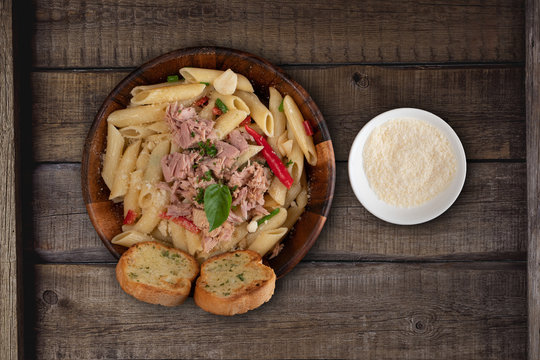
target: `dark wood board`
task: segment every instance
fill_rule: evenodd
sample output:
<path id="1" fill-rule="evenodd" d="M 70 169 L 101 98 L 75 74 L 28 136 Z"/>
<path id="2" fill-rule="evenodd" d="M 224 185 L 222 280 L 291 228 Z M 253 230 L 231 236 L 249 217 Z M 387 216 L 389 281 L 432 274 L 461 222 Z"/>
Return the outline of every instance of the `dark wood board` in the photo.
<path id="1" fill-rule="evenodd" d="M 235 48 L 257 54 L 276 64 L 291 63 L 374 63 L 507 62 L 522 62 L 524 58 L 524 2 L 520 0 L 499 1 L 495 0 L 424 1 L 410 0 L 396 2 L 391 0 L 347 1 L 302 0 L 298 1 L 220 1 L 202 0 L 198 2 L 157 0 L 151 2 L 126 0 L 112 1 L 89 1 L 39 0 L 34 3 L 33 34 L 33 64 L 37 67 L 133 67 L 173 49 L 196 46 L 222 46 Z"/>
<path id="2" fill-rule="evenodd" d="M 306 259 L 331 260 L 388 260 L 397 259 L 420 260 L 448 259 L 469 260 L 487 259 L 492 260 L 510 259 L 525 260 L 526 244 L 525 163 L 468 163 L 468 175 L 463 192 L 453 207 L 439 218 L 420 226 L 401 226 L 385 223 L 367 212 L 356 199 L 349 184 L 346 163 L 338 163 L 337 180 L 333 205 L 327 224 L 314 246 L 308 254 Z M 79 164 L 42 164 L 34 170 L 33 239 L 27 239 L 26 248 L 37 256 L 38 261 L 67 262 L 107 262 L 114 261 L 92 227 L 83 203 L 79 181 L 80 169 Z"/>
<path id="3" fill-rule="evenodd" d="M 0 0 L 0 128 L 0 211 L 1 215 L 0 232 L 0 359 L 13 360 L 22 359 L 23 355 L 22 338 L 22 252 L 22 243 L 20 237 L 20 224 L 17 211 L 19 204 L 17 194 L 18 187 L 17 166 L 17 134 L 14 65 L 12 19 L 12 2 L 8 0 Z"/>
<path id="4" fill-rule="evenodd" d="M 39 265 L 35 267 L 37 284 L 34 297 L 36 306 L 36 358 L 144 358 L 153 359 L 190 358 L 238 359 L 314 358 L 331 359 L 349 358 L 366 359 L 522 359 L 526 353 L 526 275 L 524 263 L 481 263 L 420 264 L 356 263 L 302 263 L 277 283 L 274 297 L 259 309 L 236 317 L 220 317 L 206 313 L 195 305 L 191 298 L 177 308 L 165 308 L 140 302 L 124 293 L 114 279 L 114 267 L 105 265 Z"/>
<path id="5" fill-rule="evenodd" d="M 333 142 L 337 160 L 347 160 L 349 150 L 356 135 L 366 122 L 380 113 L 398 107 L 419 107 L 433 112 L 449 122 L 461 138 L 468 159 L 525 159 L 525 132 L 523 68 L 518 66 L 476 67 L 408 67 L 340 66 L 327 68 L 309 67 L 284 67 L 285 71 L 308 91 L 323 113 L 333 139 L 340 139 Z M 81 162 L 83 143 L 95 115 L 107 95 L 128 72 L 55 72 L 36 72 L 32 73 L 33 111 L 32 122 L 34 157 L 37 162 Z"/>
<path id="6" fill-rule="evenodd" d="M 529 359 L 533 360 L 540 359 L 540 208 L 540 84 L 540 3 L 528 0 L 527 5 L 528 9 L 526 21 L 527 44 L 526 63 L 526 105 L 527 127 L 527 185 L 528 223 L 528 327 L 529 341 L 528 345 Z"/>

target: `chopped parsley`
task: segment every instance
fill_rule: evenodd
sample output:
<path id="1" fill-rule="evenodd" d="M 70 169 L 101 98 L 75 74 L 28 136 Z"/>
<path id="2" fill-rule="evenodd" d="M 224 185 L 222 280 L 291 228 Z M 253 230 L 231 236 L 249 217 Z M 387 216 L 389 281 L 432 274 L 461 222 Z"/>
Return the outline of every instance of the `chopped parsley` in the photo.
<path id="1" fill-rule="evenodd" d="M 203 180 L 207 181 L 211 181 L 212 179 L 212 174 L 211 170 L 209 170 L 205 172 L 202 178 Z"/>
<path id="2" fill-rule="evenodd" d="M 179 76 L 177 75 L 170 75 L 168 76 L 167 77 L 167 82 L 175 82 L 179 81 Z"/>
<path id="3" fill-rule="evenodd" d="M 200 84 L 204 84 L 204 85 L 208 86 L 211 84 L 208 82 L 200 82 Z"/>
<path id="4" fill-rule="evenodd" d="M 294 163 L 293 162 L 292 160 L 287 161 L 289 162 L 284 163 L 285 167 L 287 167 L 287 168 Z"/>
<path id="5" fill-rule="evenodd" d="M 206 155 L 211 157 L 215 157 L 217 154 L 217 148 L 209 141 L 211 140 L 206 140 L 206 142 L 199 141 L 198 144 L 199 148 L 199 152 L 201 156 L 205 156 Z"/>
<path id="6" fill-rule="evenodd" d="M 200 188 L 199 187 L 198 192 L 194 199 L 197 203 L 202 204 L 203 204 L 204 200 L 204 194 L 205 190 L 202 188 Z"/>
<path id="7" fill-rule="evenodd" d="M 239 280 L 244 281 L 245 280 L 243 276 L 243 273 L 239 274 L 238 273 L 237 277 Z"/>
<path id="8" fill-rule="evenodd" d="M 192 131 L 191 131 L 190 135 L 193 139 L 195 137 L 195 133 Z"/>
<path id="9" fill-rule="evenodd" d="M 283 103 L 283 98 L 278 108 L 279 113 L 280 112 L 284 112 Z"/>
<path id="10" fill-rule="evenodd" d="M 169 257 L 169 251 L 167 250 L 162 250 L 161 255 L 164 257 Z"/>
<path id="11" fill-rule="evenodd" d="M 137 278 L 138 275 L 136 273 L 130 272 L 129 275 L 129 277 L 133 279 L 136 278 Z"/>
<path id="12" fill-rule="evenodd" d="M 236 185 L 231 188 L 231 192 L 233 192 L 237 190 L 238 186 L 239 185 Z"/>
<path id="13" fill-rule="evenodd" d="M 218 108 L 223 114 L 227 112 L 228 111 L 228 107 L 224 104 L 220 98 L 217 98 L 215 102 L 216 107 L 218 107 Z"/>

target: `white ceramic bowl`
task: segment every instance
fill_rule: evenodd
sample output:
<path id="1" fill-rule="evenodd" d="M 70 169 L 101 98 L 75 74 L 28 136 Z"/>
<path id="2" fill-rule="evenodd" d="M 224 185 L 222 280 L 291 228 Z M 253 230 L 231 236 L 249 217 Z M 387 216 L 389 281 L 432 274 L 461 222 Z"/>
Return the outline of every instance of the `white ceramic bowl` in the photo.
<path id="1" fill-rule="evenodd" d="M 466 175 L 466 158 L 462 144 L 454 130 L 441 118 L 429 112 L 413 108 L 398 108 L 380 114 L 367 123 L 357 135 L 350 150 L 348 167 L 351 186 L 357 198 L 368 211 L 377 217 L 388 222 L 401 225 L 411 225 L 423 223 L 433 219 L 445 212 L 455 202 L 463 187 Z M 401 208 L 390 205 L 380 200 L 370 186 L 364 171 L 363 160 L 363 148 L 369 136 L 374 129 L 386 122 L 398 118 L 413 118 L 425 121 L 439 129 L 447 138 L 453 151 L 456 156 L 457 164 L 456 174 L 447 188 L 432 199 L 417 207 Z"/>

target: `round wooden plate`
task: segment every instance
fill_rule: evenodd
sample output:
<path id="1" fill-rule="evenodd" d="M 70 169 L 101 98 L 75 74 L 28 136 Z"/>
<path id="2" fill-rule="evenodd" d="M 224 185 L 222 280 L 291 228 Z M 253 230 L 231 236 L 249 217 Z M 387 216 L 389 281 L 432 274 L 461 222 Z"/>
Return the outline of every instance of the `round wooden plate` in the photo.
<path id="1" fill-rule="evenodd" d="M 269 265 L 274 269 L 278 278 L 290 271 L 305 255 L 315 242 L 326 220 L 333 198 L 336 174 L 335 159 L 331 140 L 326 124 L 320 111 L 308 93 L 280 69 L 260 57 L 237 50 L 217 47 L 199 47 L 178 50 L 168 53 L 146 63 L 134 71 L 121 81 L 107 97 L 96 116 L 87 137 L 83 154 L 81 174 L 83 195 L 87 210 L 94 227 L 105 245 L 117 259 L 127 248 L 111 244 L 111 239 L 120 232 L 123 220 L 122 205 L 108 200 L 109 191 L 101 177 L 102 158 L 106 147 L 107 118 L 112 111 L 125 108 L 129 103 L 131 97 L 130 92 L 134 86 L 164 82 L 168 75 L 177 74 L 179 69 L 186 66 L 226 70 L 230 68 L 250 79 L 258 96 L 264 101 L 268 98 L 268 87 L 273 86 L 283 95 L 289 94 L 298 105 L 305 119 L 309 120 L 315 132 L 313 136 L 318 156 L 318 163 L 314 166 L 305 166 L 310 186 L 310 198 L 305 212 L 284 241 L 284 247 L 278 256 L 268 261 Z"/>

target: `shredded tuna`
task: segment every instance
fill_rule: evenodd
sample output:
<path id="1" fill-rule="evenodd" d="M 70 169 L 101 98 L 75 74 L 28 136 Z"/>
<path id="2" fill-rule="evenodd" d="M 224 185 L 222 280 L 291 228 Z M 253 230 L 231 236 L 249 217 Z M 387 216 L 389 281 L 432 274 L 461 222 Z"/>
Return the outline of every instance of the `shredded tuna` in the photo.
<path id="1" fill-rule="evenodd" d="M 205 141 L 208 139 L 214 139 L 217 137 L 213 129 L 214 123 L 213 121 L 201 118 L 193 107 L 184 107 L 176 103 L 167 106 L 166 119 L 172 133 L 173 142 L 183 149 L 189 148 L 201 141 Z"/>
<path id="2" fill-rule="evenodd" d="M 269 257 L 269 259 L 275 258 L 282 250 L 284 246 L 284 244 L 283 243 L 279 243 L 275 245 Z"/>
<path id="3" fill-rule="evenodd" d="M 167 210 L 166 215 L 172 217 L 191 217 L 192 213 L 193 206 L 191 204 L 187 203 L 178 203 L 176 204 L 172 204 L 167 207 Z"/>
<path id="4" fill-rule="evenodd" d="M 202 230 L 202 243 L 203 251 L 208 253 L 217 245 L 222 242 L 225 242 L 230 240 L 234 231 L 234 226 L 230 221 L 225 221 L 222 225 L 210 232 L 209 231 L 209 224 L 207 220 L 205 215 L 204 210 L 197 209 L 193 209 L 193 223 Z"/>
<path id="5" fill-rule="evenodd" d="M 228 139 L 231 145 L 232 145 L 237 148 L 240 152 L 241 153 L 245 151 L 249 147 L 248 143 L 245 138 L 239 130 L 234 130 L 229 134 L 229 138 Z"/>
<path id="6" fill-rule="evenodd" d="M 256 207 L 264 205 L 264 194 L 267 190 L 269 186 L 268 171 L 261 165 L 255 162 L 245 168 L 240 172 L 233 173 L 229 181 L 229 186 L 232 187 L 237 186 L 236 190 L 233 194 L 232 206 L 239 206 L 241 215 L 244 219 L 248 219 L 248 212 L 253 209 L 257 208 L 260 214 L 261 210 Z"/>
<path id="7" fill-rule="evenodd" d="M 199 156 L 197 153 L 173 153 L 167 155 L 162 158 L 161 163 L 162 170 L 165 181 L 168 182 L 175 180 L 179 180 L 186 179 L 193 171 L 192 166 Z"/>

